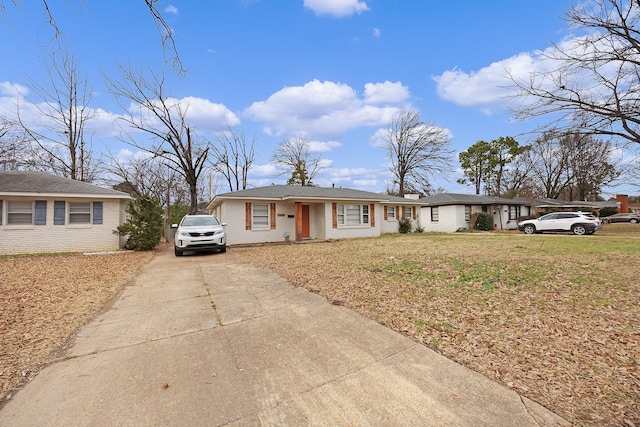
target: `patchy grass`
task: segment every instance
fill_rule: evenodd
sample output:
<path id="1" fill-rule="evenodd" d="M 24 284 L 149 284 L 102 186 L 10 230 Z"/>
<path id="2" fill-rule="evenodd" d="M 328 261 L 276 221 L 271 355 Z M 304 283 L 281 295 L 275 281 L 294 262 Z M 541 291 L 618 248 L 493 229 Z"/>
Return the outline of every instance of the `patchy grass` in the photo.
<path id="1" fill-rule="evenodd" d="M 155 252 L 128 252 L 124 253 L 83 256 L 76 254 L 36 256 L 0 256 L 0 402 L 10 397 L 13 388 L 33 378 L 54 352 L 62 347 L 75 332 L 102 309 L 105 303 L 120 291 L 123 287 L 152 256 Z"/>
<path id="2" fill-rule="evenodd" d="M 479 372 L 536 401 L 578 425 L 640 425 L 640 279 L 640 224 L 605 224 L 604 229 L 592 236 L 552 235 L 527 236 L 519 233 L 429 234 L 389 235 L 374 239 L 345 240 L 323 244 L 309 244 L 245 249 L 249 263 L 272 269 L 295 284 L 322 295 L 331 301 L 338 300 L 352 309 L 433 348 L 449 358 Z"/>

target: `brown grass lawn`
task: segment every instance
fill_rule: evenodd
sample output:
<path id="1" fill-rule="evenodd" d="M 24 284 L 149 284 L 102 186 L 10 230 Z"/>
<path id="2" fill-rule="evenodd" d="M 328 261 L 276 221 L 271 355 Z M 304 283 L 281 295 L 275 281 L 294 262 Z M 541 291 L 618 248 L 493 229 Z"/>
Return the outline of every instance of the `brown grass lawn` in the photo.
<path id="1" fill-rule="evenodd" d="M 264 247 L 243 249 L 250 263 L 274 270 L 295 285 L 304 287 L 409 336 L 448 357 L 542 404 L 577 425 L 640 425 L 640 225 L 612 224 L 592 236 L 552 235 L 525 235 L 518 233 L 479 233 L 387 235 L 381 238 L 336 241 L 327 243 Z"/>
<path id="2" fill-rule="evenodd" d="M 62 347 L 79 328 L 98 313 L 109 300 L 121 290 L 124 286 L 153 255 L 152 251 L 83 256 L 78 254 L 64 255 L 10 257 L 0 257 L 0 403 L 11 395 L 13 388 L 33 378 L 54 352 Z"/>
<path id="3" fill-rule="evenodd" d="M 248 253 L 247 261 L 276 271 L 296 286 L 303 286 L 337 304 L 344 305 L 398 331 L 548 407 L 577 425 L 640 425 L 640 277 L 640 225 L 612 224 L 592 236 L 550 235 L 525 236 L 519 233 L 479 233 L 387 235 L 380 238 L 337 241 L 327 243 L 233 249 Z M 16 386 L 29 380 L 77 330 L 100 311 L 154 254 L 154 252 L 91 256 L 71 255 L 25 257 L 0 257 L 0 406 Z"/>

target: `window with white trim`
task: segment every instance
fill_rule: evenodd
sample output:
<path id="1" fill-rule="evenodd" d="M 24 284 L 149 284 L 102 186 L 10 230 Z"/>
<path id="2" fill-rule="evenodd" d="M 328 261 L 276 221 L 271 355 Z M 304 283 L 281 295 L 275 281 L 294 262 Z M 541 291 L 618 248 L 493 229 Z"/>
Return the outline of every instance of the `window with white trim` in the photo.
<path id="1" fill-rule="evenodd" d="M 7 201 L 7 225 L 33 225 L 33 201 Z"/>
<path id="2" fill-rule="evenodd" d="M 470 205 L 466 205 L 465 208 L 465 222 L 469 222 L 470 221 L 471 213 L 471 207 Z"/>
<path id="3" fill-rule="evenodd" d="M 390 220 L 395 220 L 396 218 L 396 206 L 388 206 L 387 209 L 387 219 Z"/>
<path id="4" fill-rule="evenodd" d="M 76 202 L 69 202 L 69 224 L 91 224 L 91 202 L 84 202 L 80 203 Z"/>
<path id="5" fill-rule="evenodd" d="M 439 207 L 436 206 L 431 208 L 431 221 L 434 222 L 438 222 L 439 220 Z"/>
<path id="6" fill-rule="evenodd" d="M 404 217 L 408 219 L 412 219 L 413 215 L 413 207 L 411 206 L 406 206 L 405 208 L 405 212 Z"/>
<path id="7" fill-rule="evenodd" d="M 337 204 L 337 221 L 339 225 L 356 225 L 369 224 L 369 205 L 361 205 L 349 204 L 351 205 Z"/>
<path id="8" fill-rule="evenodd" d="M 269 204 L 252 204 L 252 226 L 259 228 L 269 228 Z"/>

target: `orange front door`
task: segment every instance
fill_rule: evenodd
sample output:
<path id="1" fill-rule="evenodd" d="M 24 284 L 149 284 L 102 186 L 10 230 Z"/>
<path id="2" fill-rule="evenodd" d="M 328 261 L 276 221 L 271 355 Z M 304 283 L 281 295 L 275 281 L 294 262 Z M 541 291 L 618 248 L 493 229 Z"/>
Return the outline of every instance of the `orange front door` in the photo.
<path id="1" fill-rule="evenodd" d="M 309 213 L 309 205 L 302 205 L 302 237 L 310 237 Z"/>

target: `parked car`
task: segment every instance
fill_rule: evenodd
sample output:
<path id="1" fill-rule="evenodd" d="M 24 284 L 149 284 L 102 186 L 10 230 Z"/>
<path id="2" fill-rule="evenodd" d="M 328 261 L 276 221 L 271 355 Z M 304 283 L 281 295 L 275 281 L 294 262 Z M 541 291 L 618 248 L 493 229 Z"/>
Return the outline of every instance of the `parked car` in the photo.
<path id="1" fill-rule="evenodd" d="M 522 221 L 518 225 L 518 229 L 528 234 L 547 232 L 571 232 L 576 235 L 593 234 L 595 231 L 603 229 L 600 220 L 592 214 L 580 212 L 555 212 L 544 215 L 539 218 Z"/>
<path id="2" fill-rule="evenodd" d="M 225 224 L 221 224 L 217 218 L 213 215 L 203 214 L 185 215 L 179 224 L 172 224 L 172 228 L 176 229 L 174 240 L 174 250 L 175 256 L 182 256 L 184 252 L 193 251 L 206 251 L 217 250 L 220 252 L 226 252 L 226 240 L 224 228 Z"/>
<path id="3" fill-rule="evenodd" d="M 640 215 L 633 213 L 618 213 L 600 219 L 604 223 L 630 222 L 635 224 L 640 222 Z"/>

